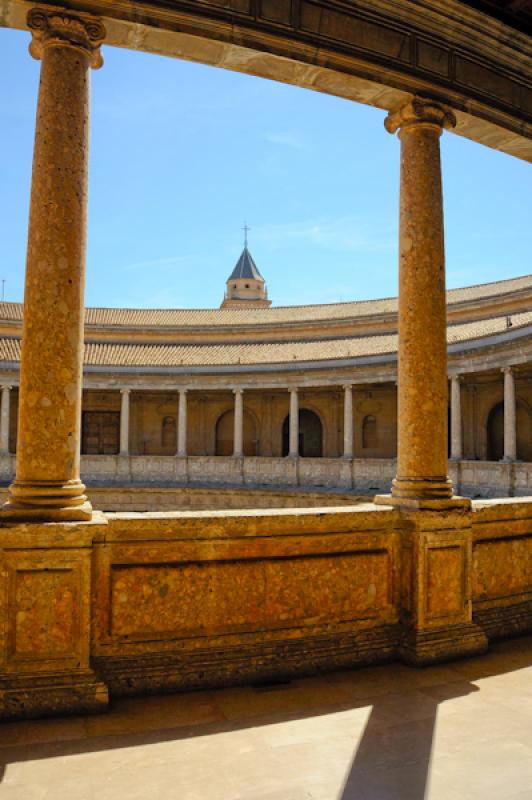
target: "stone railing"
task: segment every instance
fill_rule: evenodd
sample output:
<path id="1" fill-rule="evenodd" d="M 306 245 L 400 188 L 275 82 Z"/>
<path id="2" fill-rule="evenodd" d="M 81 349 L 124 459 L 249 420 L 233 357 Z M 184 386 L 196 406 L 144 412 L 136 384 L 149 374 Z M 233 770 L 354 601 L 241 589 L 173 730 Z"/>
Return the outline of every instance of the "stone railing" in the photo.
<path id="1" fill-rule="evenodd" d="M 532 499 L 474 501 L 472 510 L 447 513 L 442 518 L 431 512 L 405 513 L 369 503 L 341 508 L 196 511 L 148 514 L 96 514 L 89 525 L 70 523 L 67 530 L 54 523 L 3 525 L 0 548 L 5 599 L 0 608 L 0 625 L 7 635 L 0 639 L 0 718 L 104 709 L 110 695 L 167 691 L 268 680 L 401 658 L 413 664 L 426 664 L 484 651 L 490 639 L 532 631 L 532 503 Z"/>

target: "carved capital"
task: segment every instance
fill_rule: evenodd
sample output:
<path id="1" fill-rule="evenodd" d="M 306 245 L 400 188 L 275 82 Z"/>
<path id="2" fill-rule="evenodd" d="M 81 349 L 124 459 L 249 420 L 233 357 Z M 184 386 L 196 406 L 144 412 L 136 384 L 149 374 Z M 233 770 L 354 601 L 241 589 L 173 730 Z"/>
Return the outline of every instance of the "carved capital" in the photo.
<path id="1" fill-rule="evenodd" d="M 511 366 L 506 366 L 500 369 L 503 374 L 512 374 L 513 370 L 513 367 Z"/>
<path id="2" fill-rule="evenodd" d="M 438 102 L 417 97 L 413 99 L 401 107 L 389 113 L 384 122 L 386 130 L 393 134 L 399 130 L 403 131 L 415 126 L 434 127 L 440 132 L 444 129 L 450 129 L 456 126 L 456 118 L 451 110 Z"/>
<path id="3" fill-rule="evenodd" d="M 30 46 L 30 54 L 38 60 L 42 58 L 43 52 L 47 47 L 70 47 L 80 50 L 89 57 L 89 64 L 96 69 L 102 66 L 103 62 L 100 50 L 100 46 L 106 34 L 105 27 L 98 19 L 84 15 L 80 16 L 66 13 L 61 10 L 50 10 L 38 8 L 33 8 L 28 12 L 27 23 L 33 37 Z"/>

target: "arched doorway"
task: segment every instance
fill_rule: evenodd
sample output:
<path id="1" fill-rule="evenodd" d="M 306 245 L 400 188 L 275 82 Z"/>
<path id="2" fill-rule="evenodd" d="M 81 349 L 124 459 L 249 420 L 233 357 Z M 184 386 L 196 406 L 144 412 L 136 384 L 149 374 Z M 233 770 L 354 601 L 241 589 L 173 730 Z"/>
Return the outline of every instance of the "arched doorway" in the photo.
<path id="1" fill-rule="evenodd" d="M 322 457 L 323 453 L 323 427 L 320 418 L 315 412 L 307 409 L 299 409 L 299 455 L 303 457 L 315 458 Z M 283 423 L 282 433 L 283 445 L 282 451 L 284 456 L 289 455 L 289 433 L 290 423 L 288 414 Z"/>
<path id="2" fill-rule="evenodd" d="M 490 411 L 487 422 L 487 460 L 492 461 L 497 461 L 502 459 L 504 455 L 504 402 L 499 402 Z M 532 438 L 530 434 L 532 427 L 532 415 L 528 407 L 522 401 L 517 401 L 516 408 L 517 457 L 520 461 L 532 461 Z"/>
<path id="3" fill-rule="evenodd" d="M 220 416 L 216 424 L 216 433 L 215 454 L 221 456 L 229 456 L 233 455 L 234 447 L 234 410 L 229 410 Z M 243 450 L 245 456 L 253 456 L 257 455 L 257 447 L 258 443 L 255 423 L 253 418 L 248 412 L 244 411 L 243 416 Z"/>

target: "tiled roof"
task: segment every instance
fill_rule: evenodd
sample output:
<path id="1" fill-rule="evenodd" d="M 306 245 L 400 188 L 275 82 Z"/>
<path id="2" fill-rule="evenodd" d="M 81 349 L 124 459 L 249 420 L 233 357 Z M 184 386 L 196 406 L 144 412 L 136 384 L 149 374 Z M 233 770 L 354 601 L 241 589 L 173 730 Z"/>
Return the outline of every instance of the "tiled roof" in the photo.
<path id="1" fill-rule="evenodd" d="M 85 343 L 84 365 L 108 367 L 119 366 L 144 367 L 214 366 L 259 365 L 341 359 L 396 353 L 397 347 L 397 335 L 384 335 L 316 341 L 248 344 L 243 343 L 212 345 L 127 344 L 117 343 Z M 448 343 L 453 344 L 475 340 L 487 336 L 508 332 L 506 316 L 456 325 L 448 327 Z M 20 339 L 2 338 L 0 342 L 0 361 L 20 361 Z M 532 311 L 512 315 L 512 331 L 532 324 Z"/>
<path id="2" fill-rule="evenodd" d="M 260 308 L 196 309 L 138 309 L 116 308 L 86 308 L 86 322 L 87 326 L 163 327 L 185 327 L 204 326 L 229 327 L 237 325 L 262 325 L 340 319 L 353 319 L 397 312 L 397 298 L 382 299 L 329 304 Z M 507 280 L 447 291 L 447 302 L 451 305 L 510 294 L 521 290 L 532 289 L 532 275 Z M 0 304 L 0 320 L 20 321 L 22 317 L 22 304 L 5 302 Z"/>

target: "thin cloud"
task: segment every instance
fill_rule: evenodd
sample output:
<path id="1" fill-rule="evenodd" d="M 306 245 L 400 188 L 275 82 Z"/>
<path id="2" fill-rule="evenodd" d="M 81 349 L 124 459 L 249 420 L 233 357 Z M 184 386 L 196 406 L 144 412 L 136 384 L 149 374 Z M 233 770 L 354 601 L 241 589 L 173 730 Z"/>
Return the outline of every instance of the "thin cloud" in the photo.
<path id="1" fill-rule="evenodd" d="M 310 149 L 308 144 L 301 137 L 294 133 L 290 132 L 270 132 L 265 135 L 266 141 L 267 141 L 273 144 L 293 149 L 302 152 L 309 152 Z"/>
<path id="2" fill-rule="evenodd" d="M 340 218 L 315 220 L 267 225 L 254 229 L 254 239 L 263 243 L 273 250 L 278 250 L 303 242 L 329 250 L 347 252 L 391 252 L 397 247 L 397 231 L 394 227 L 383 228 L 363 218 L 350 216 Z"/>

